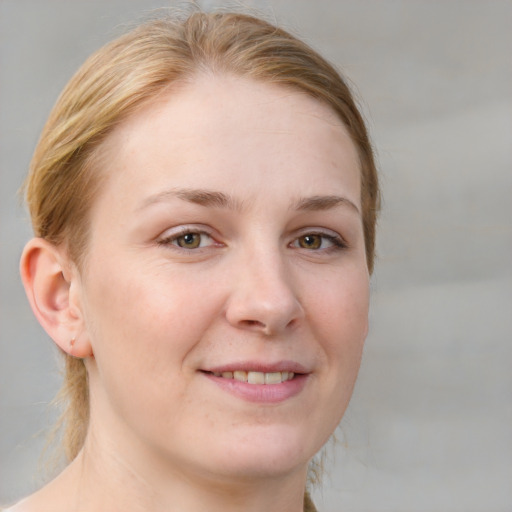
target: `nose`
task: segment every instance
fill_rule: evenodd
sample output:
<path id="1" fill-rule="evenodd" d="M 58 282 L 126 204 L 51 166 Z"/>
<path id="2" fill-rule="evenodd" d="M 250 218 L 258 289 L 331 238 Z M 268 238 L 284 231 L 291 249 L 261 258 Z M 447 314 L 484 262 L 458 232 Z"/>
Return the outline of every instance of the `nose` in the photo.
<path id="1" fill-rule="evenodd" d="M 229 323 L 237 328 L 260 333 L 269 336 L 280 334 L 298 325 L 304 316 L 304 311 L 296 291 L 297 284 L 287 270 L 283 257 L 276 252 L 261 251 L 257 254 L 253 253 L 242 259 L 237 266 L 236 271 L 232 273 L 232 281 L 231 292 L 227 303 L 226 316 Z"/>

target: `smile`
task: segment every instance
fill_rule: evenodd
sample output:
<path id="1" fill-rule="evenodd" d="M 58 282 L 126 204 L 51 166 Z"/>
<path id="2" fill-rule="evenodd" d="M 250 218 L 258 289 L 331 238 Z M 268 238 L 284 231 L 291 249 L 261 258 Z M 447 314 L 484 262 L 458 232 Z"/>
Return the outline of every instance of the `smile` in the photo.
<path id="1" fill-rule="evenodd" d="M 212 375 L 226 379 L 233 379 L 240 382 L 259 385 L 278 384 L 291 380 L 295 377 L 294 372 L 283 371 L 281 372 L 267 372 L 269 373 L 255 371 L 251 371 L 235 370 L 237 371 L 215 372 L 211 372 Z"/>
<path id="2" fill-rule="evenodd" d="M 214 384 L 224 391 L 248 402 L 271 405 L 286 401 L 300 394 L 310 381 L 311 369 L 295 361 L 285 360 L 271 362 L 267 361 L 256 361 L 235 361 L 218 366 L 201 369 L 200 372 Z"/>
<path id="3" fill-rule="evenodd" d="M 261 371 L 249 370 L 250 365 L 247 370 L 238 370 L 234 368 L 224 369 L 221 371 L 203 371 L 202 373 L 214 384 L 224 391 L 239 398 L 249 402 L 263 404 L 276 404 L 288 400 L 301 393 L 309 380 L 310 374 L 290 371 L 271 371 L 263 372 Z"/>

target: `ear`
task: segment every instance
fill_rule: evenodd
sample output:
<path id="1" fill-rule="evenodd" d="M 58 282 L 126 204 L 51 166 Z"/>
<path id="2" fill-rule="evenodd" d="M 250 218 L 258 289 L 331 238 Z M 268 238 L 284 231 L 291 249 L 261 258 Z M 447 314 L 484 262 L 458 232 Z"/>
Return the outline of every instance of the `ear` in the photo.
<path id="1" fill-rule="evenodd" d="M 79 273 L 74 264 L 70 261 L 64 248 L 56 246 L 41 238 L 35 238 L 27 243 L 21 256 L 20 269 L 22 281 L 31 307 L 37 319 L 48 334 L 63 351 L 72 356 L 83 358 L 92 356 L 93 352 L 85 325 L 81 307 L 80 296 L 81 285 Z"/>

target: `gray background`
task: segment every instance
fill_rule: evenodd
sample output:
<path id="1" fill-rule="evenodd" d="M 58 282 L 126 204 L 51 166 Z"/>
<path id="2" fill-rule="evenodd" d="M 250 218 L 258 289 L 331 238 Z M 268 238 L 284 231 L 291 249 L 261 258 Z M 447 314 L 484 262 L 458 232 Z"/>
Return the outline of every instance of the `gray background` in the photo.
<path id="1" fill-rule="evenodd" d="M 511 512 L 512 508 L 512 80 L 512 1 L 424 0 L 263 1 L 243 2 L 271 14 L 335 62 L 357 86 L 378 152 L 385 200 L 378 241 L 379 261 L 372 285 L 371 331 L 356 391 L 339 433 L 337 448 L 329 447 L 328 473 L 315 497 L 321 511 Z M 37 486 L 38 460 L 44 437 L 38 433 L 53 421 L 47 407 L 58 386 L 59 379 L 52 345 L 32 317 L 19 282 L 17 266 L 22 246 L 30 235 L 27 217 L 16 196 L 41 128 L 61 88 L 90 52 L 122 31 L 120 24 L 137 19 L 146 10 L 171 4 L 163 2 L 136 0 L 94 1 L 0 0 L 0 503 L 15 499 Z M 222 2 L 198 2 L 208 8 Z"/>

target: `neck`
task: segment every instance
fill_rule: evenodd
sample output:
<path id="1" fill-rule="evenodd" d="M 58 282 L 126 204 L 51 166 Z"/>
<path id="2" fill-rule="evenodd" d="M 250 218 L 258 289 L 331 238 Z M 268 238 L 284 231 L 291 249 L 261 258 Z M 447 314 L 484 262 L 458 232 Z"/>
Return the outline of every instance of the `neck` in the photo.
<path id="1" fill-rule="evenodd" d="M 171 470 L 162 471 L 159 464 L 152 464 L 150 471 L 145 471 L 145 464 L 140 464 L 136 468 L 124 458 L 117 457 L 113 458 L 104 452 L 102 457 L 87 452 L 86 447 L 70 468 L 74 475 L 76 494 L 76 510 L 91 511 L 102 509 L 115 511 L 134 512 L 151 510 L 155 512 L 165 511 L 204 512 L 206 503 L 209 512 L 227 512 L 244 510 L 244 512 L 302 512 L 304 508 L 304 492 L 307 472 L 303 470 L 284 476 L 245 478 L 213 477 L 195 474 L 188 471 L 177 473 Z"/>
<path id="2" fill-rule="evenodd" d="M 94 420 L 90 425 L 88 437 L 82 451 L 64 472 L 51 485 L 52 492 L 46 496 L 55 496 L 51 509 L 56 512 L 60 510 L 85 512 L 103 510 L 130 512 L 139 512 L 150 510 L 154 512 L 202 512 L 206 509 L 210 512 L 226 512 L 243 510 L 247 512 L 302 512 L 304 508 L 304 492 L 307 474 L 307 465 L 283 474 L 274 474 L 263 471 L 259 474 L 227 474 L 200 472 L 193 467 L 188 467 L 185 461 L 168 460 L 160 453 L 153 453 L 132 438 L 123 443 L 118 441 L 122 436 L 117 437 L 115 443 L 105 436 L 105 430 L 94 429 Z"/>
<path id="3" fill-rule="evenodd" d="M 140 512 L 150 510 L 154 512 L 202 512 L 206 509 L 210 512 L 227 512 L 244 510 L 244 512 L 304 512 L 304 492 L 307 474 L 307 466 L 298 468 L 285 474 L 231 475 L 199 473 L 183 464 L 175 471 L 176 464 L 171 464 L 160 455 L 144 455 L 130 444 L 130 449 L 106 441 L 102 436 L 95 436 L 91 428 L 84 448 L 72 463 L 51 483 L 13 509 L 22 511 L 51 510 L 55 512 L 94 512 L 98 510 L 108 510 L 114 512 Z"/>
<path id="4" fill-rule="evenodd" d="M 210 512 L 226 512 L 243 510 L 247 512 L 302 512 L 304 508 L 304 493 L 307 476 L 307 461 L 301 462 L 296 456 L 291 466 L 273 465 L 271 461 L 263 467 L 241 459 L 238 464 L 232 464 L 229 460 L 224 464 L 210 462 L 208 453 L 204 453 L 204 459 L 196 454 L 190 458 L 182 449 L 168 452 L 149 442 L 122 422 L 98 392 L 90 396 L 97 399 L 91 408 L 91 414 L 86 441 L 81 453 L 69 468 L 67 488 L 76 490 L 66 510 L 84 512 L 102 510 L 129 512 L 170 512 L 202 512 L 206 509 Z"/>

